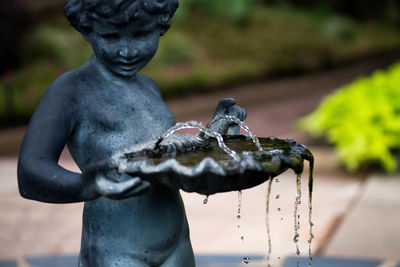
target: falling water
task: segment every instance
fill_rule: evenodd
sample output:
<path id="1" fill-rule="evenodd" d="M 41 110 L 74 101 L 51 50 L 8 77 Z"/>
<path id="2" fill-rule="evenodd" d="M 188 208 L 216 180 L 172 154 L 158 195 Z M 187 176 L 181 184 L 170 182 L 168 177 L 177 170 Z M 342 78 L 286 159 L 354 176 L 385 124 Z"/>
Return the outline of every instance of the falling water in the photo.
<path id="1" fill-rule="evenodd" d="M 203 201 L 203 204 L 207 204 L 208 203 L 209 195 L 207 195 Z"/>
<path id="2" fill-rule="evenodd" d="M 297 192 L 296 195 L 294 210 L 294 236 L 293 241 L 295 242 L 296 246 L 296 254 L 299 255 L 300 253 L 299 247 L 298 245 L 299 237 L 299 233 L 298 231 L 300 227 L 300 222 L 299 220 L 300 216 L 298 213 L 298 206 L 301 202 L 301 173 L 298 173 L 296 179 Z"/>
<path id="3" fill-rule="evenodd" d="M 223 140 L 223 139 L 222 135 L 217 132 L 211 131 L 210 129 L 203 126 L 202 123 L 194 121 L 188 121 L 184 123 L 178 123 L 162 135 L 157 141 L 154 146 L 154 149 L 157 149 L 162 141 L 167 138 L 173 134 L 177 131 L 185 129 L 198 129 L 206 135 L 207 135 L 216 139 L 220 148 L 222 149 L 229 155 L 234 159 L 238 161 L 240 158 L 235 151 L 234 151 L 227 147 Z"/>
<path id="4" fill-rule="evenodd" d="M 242 198 L 242 191 L 239 190 L 238 193 L 238 206 L 237 215 L 237 219 L 240 220 L 241 218 L 241 214 Z"/>
<path id="5" fill-rule="evenodd" d="M 314 236 L 312 232 L 312 229 L 314 225 L 312 221 L 312 202 L 313 182 L 313 174 L 314 162 L 312 158 L 309 162 L 310 162 L 309 167 L 309 178 L 308 187 L 309 193 L 308 197 L 309 197 L 308 201 L 309 215 L 309 238 L 308 242 L 309 246 L 308 250 L 309 256 L 309 267 L 312 265 L 312 261 L 313 261 L 311 245 L 314 238 Z"/>
<path id="6" fill-rule="evenodd" d="M 271 178 L 270 177 L 268 184 L 266 198 L 266 225 L 268 244 L 267 262 L 267 266 L 270 267 L 270 258 L 272 250 L 271 238 L 270 233 L 269 214 L 269 208 L 270 196 L 272 184 L 273 179 Z"/>
<path id="7" fill-rule="evenodd" d="M 208 125 L 207 123 L 207 127 L 210 127 L 215 123 L 220 120 L 227 120 L 233 122 L 234 122 L 240 126 L 241 128 L 247 132 L 253 141 L 259 151 L 263 151 L 263 150 L 259 141 L 255 134 L 252 132 L 246 124 L 236 117 L 234 116 L 225 115 L 221 115 L 214 118 Z"/>
<path id="8" fill-rule="evenodd" d="M 238 223 L 237 227 L 239 230 L 240 226 L 240 222 L 239 220 L 243 217 L 241 217 L 242 199 L 242 192 L 240 189 L 238 192 L 238 200 L 237 217 Z M 250 261 L 250 257 L 246 256 L 245 258 L 244 256 L 242 262 L 246 264 L 248 264 Z M 244 242 L 244 237 L 242 234 L 240 238 L 242 242 L 243 244 Z"/>

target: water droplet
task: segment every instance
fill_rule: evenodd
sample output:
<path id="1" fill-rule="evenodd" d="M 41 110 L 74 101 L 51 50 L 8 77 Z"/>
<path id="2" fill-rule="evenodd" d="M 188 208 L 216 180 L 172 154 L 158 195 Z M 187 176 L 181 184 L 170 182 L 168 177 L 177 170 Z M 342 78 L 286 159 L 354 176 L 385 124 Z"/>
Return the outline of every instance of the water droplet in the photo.
<path id="1" fill-rule="evenodd" d="M 250 257 L 244 257 L 242 261 L 243 263 L 248 264 L 250 261 Z"/>
<path id="2" fill-rule="evenodd" d="M 281 221 L 283 221 L 283 218 L 281 218 Z"/>
<path id="3" fill-rule="evenodd" d="M 299 234 L 296 233 L 293 239 L 294 242 L 297 243 L 299 239 Z"/>
<path id="4" fill-rule="evenodd" d="M 278 196 L 277 194 L 275 198 L 277 199 L 281 198 L 280 197 L 279 193 Z"/>
<path id="5" fill-rule="evenodd" d="M 241 239 L 244 243 L 244 236 L 241 236 Z"/>
<path id="6" fill-rule="evenodd" d="M 207 204 L 208 202 L 209 195 L 208 197 L 208 194 L 204 200 L 203 199 L 203 204 Z"/>
<path id="7" fill-rule="evenodd" d="M 280 259 L 282 258 L 278 256 L 279 257 L 277 257 L 279 261 Z"/>
<path id="8" fill-rule="evenodd" d="M 241 219 L 241 215 L 237 215 L 237 219 Z"/>
<path id="9" fill-rule="evenodd" d="M 281 211 L 281 208 L 278 208 L 278 211 Z"/>
<path id="10" fill-rule="evenodd" d="M 238 225 L 237 228 L 240 228 L 240 225 Z"/>
<path id="11" fill-rule="evenodd" d="M 279 183 L 280 181 L 277 177 L 275 180 L 276 183 Z"/>

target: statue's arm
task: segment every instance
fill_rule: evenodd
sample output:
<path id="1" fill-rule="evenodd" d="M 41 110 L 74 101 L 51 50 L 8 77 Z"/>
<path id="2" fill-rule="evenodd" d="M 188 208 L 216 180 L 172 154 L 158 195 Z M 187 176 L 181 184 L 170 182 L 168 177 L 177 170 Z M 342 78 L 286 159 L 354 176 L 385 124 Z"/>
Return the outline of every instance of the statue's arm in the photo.
<path id="1" fill-rule="evenodd" d="M 52 203 L 68 203 L 92 200 L 101 196 L 116 199 L 122 199 L 143 194 L 150 188 L 150 183 L 137 177 L 129 177 L 123 182 L 117 182 L 105 175 L 115 167 L 112 161 L 97 162 L 86 168 L 82 174 L 69 171 L 60 166 L 58 162 L 60 156 L 74 129 L 74 123 L 77 111 L 76 102 L 71 97 L 70 90 L 57 90 L 50 88 L 43 97 L 33 116 L 26 132 L 20 153 L 18 164 L 18 182 L 20 194 L 25 198 Z"/>
<path id="2" fill-rule="evenodd" d="M 90 192 L 90 184 L 83 178 L 81 174 L 69 171 L 57 164 L 62 151 L 73 129 L 73 110 L 67 96 L 60 91 L 56 92 L 50 88 L 43 97 L 30 122 L 23 141 L 18 162 L 18 182 L 20 193 L 23 197 L 44 202 L 61 203 L 78 202 L 92 199 L 96 196 Z"/>

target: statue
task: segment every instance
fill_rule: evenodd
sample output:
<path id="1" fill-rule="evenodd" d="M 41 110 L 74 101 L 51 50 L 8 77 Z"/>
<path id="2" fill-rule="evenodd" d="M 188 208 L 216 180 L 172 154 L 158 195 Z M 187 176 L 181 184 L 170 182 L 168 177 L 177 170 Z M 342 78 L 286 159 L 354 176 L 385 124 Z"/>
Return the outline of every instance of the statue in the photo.
<path id="1" fill-rule="evenodd" d="M 158 138 L 175 123 L 174 117 L 163 101 L 158 86 L 151 78 L 138 73 L 151 59 L 157 51 L 160 36 L 164 35 L 170 27 L 170 20 L 178 6 L 178 0 L 67 0 L 64 11 L 69 21 L 93 47 L 93 56 L 82 66 L 62 75 L 53 82 L 44 95 L 30 122 L 23 141 L 18 164 L 18 179 L 20 194 L 26 198 L 49 203 L 61 203 L 84 202 L 82 238 L 79 267 L 139 266 L 196 266 L 189 237 L 189 230 L 183 203 L 178 189 L 147 181 L 118 172 L 107 159 L 119 151 Z M 235 116 L 241 120 L 246 119 L 246 112 L 231 99 L 223 99 L 218 105 L 214 116 L 225 114 Z M 72 173 L 58 165 L 59 156 L 66 145 L 82 173 Z M 222 133 L 238 133 L 238 127 L 230 122 L 224 122 L 214 127 Z"/>

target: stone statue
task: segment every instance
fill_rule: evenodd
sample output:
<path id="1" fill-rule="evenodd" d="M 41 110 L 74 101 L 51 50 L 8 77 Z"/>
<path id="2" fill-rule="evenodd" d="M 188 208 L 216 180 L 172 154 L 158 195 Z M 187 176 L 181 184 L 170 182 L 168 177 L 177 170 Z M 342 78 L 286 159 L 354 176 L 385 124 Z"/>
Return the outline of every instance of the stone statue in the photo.
<path id="1" fill-rule="evenodd" d="M 67 0 L 64 11 L 69 21 L 93 47 L 93 56 L 82 66 L 62 75 L 52 83 L 44 95 L 31 120 L 22 145 L 18 166 L 18 179 L 20 194 L 26 198 L 49 203 L 68 203 L 84 201 L 82 238 L 79 267 L 142 266 L 195 266 L 194 257 L 189 237 L 189 230 L 183 203 L 179 191 L 161 184 L 153 184 L 127 174 L 119 174 L 107 160 L 117 151 L 156 139 L 175 123 L 175 118 L 163 101 L 158 86 L 151 78 L 138 73 L 151 59 L 157 51 L 160 36 L 164 35 L 170 27 L 170 20 L 178 6 L 178 0 Z M 244 120 L 247 113 L 231 99 L 222 99 L 218 105 L 214 116 L 228 114 Z M 59 156 L 66 145 L 82 173 L 71 172 L 58 165 Z M 223 133 L 238 133 L 238 127 L 224 124 L 215 127 Z"/>

